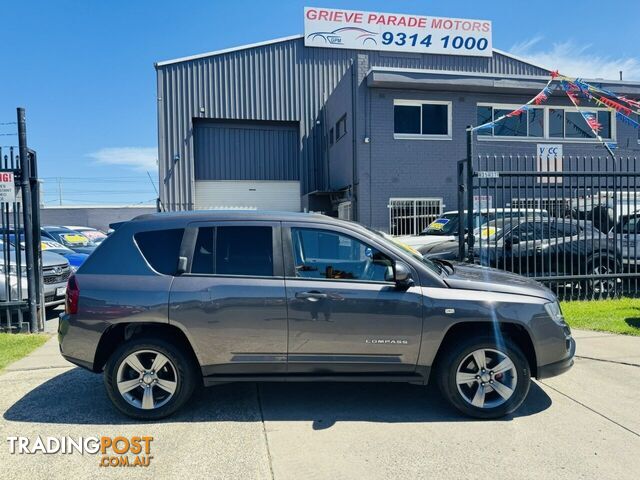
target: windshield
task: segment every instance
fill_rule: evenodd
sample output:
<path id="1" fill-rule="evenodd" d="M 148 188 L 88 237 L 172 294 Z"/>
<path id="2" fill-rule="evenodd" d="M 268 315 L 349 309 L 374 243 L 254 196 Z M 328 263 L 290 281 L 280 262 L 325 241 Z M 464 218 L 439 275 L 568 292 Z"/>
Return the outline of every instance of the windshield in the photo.
<path id="1" fill-rule="evenodd" d="M 495 240 L 501 236 L 502 229 L 498 227 L 493 224 L 487 224 L 474 230 L 474 236 L 483 240 L 487 240 L 491 241 Z"/>
<path id="2" fill-rule="evenodd" d="M 88 238 L 84 235 L 78 232 L 68 231 L 54 231 L 49 233 L 56 238 L 63 245 L 71 248 L 78 247 L 95 246 L 95 244 Z"/>
<path id="3" fill-rule="evenodd" d="M 438 235 L 442 236 L 449 235 L 456 235 L 458 231 L 460 216 L 456 211 L 451 213 L 445 213 L 435 220 L 425 229 L 420 234 L 421 236 L 426 235 Z M 475 213 L 473 216 L 473 226 L 476 228 L 483 224 L 487 221 L 487 215 Z M 463 221 L 466 225 L 467 214 L 463 214 Z"/>
<path id="4" fill-rule="evenodd" d="M 400 249 L 425 265 L 434 272 L 440 276 L 444 270 L 439 266 L 430 260 L 426 258 L 421 254 L 416 249 L 397 240 L 393 237 L 383 232 L 378 231 L 365 227 L 369 231 L 386 240 L 394 246 Z"/>
<path id="5" fill-rule="evenodd" d="M 99 243 L 104 240 L 107 236 L 107 235 L 100 231 L 96 230 L 82 230 L 81 233 L 83 235 L 95 243 Z"/>

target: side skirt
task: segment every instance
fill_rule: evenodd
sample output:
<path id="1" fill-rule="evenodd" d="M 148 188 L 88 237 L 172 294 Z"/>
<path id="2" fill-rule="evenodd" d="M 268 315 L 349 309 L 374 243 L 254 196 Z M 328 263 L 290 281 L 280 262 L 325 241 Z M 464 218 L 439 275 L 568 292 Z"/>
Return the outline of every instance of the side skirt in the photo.
<path id="1" fill-rule="evenodd" d="M 407 375 L 405 374 L 372 375 L 360 374 L 353 375 L 347 374 L 337 374 L 329 375 L 323 374 L 309 375 L 305 374 L 273 375 L 219 375 L 207 376 L 203 378 L 204 386 L 210 386 L 235 382 L 399 382 L 425 385 L 428 383 L 430 367 L 419 367 L 416 373 Z"/>

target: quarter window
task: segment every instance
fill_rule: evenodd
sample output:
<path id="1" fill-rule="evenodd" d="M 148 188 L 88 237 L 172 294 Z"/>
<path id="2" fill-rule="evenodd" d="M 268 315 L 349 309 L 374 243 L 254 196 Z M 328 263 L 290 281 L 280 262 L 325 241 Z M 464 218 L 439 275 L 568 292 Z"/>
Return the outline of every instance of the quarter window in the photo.
<path id="1" fill-rule="evenodd" d="M 151 267 L 158 272 L 167 275 L 174 275 L 176 271 L 178 258 L 183 235 L 185 229 L 169 229 L 165 230 L 160 230 L 141 232 L 135 234 L 134 238 L 142 254 Z"/>
<path id="2" fill-rule="evenodd" d="M 407 101 L 397 100 L 394 105 L 394 134 L 402 136 L 448 137 L 451 135 L 450 128 L 451 118 L 450 103 L 446 102 L 431 102 Z"/>
<path id="3" fill-rule="evenodd" d="M 191 273 L 204 274 L 257 276 L 273 276 L 273 253 L 272 228 L 264 226 L 219 226 L 217 227 L 205 227 L 199 229 L 192 261 Z"/>
<path id="4" fill-rule="evenodd" d="M 349 236 L 325 230 L 300 228 L 291 228 L 295 267 L 295 276 L 301 278 L 307 278 L 337 280 L 354 280 L 383 282 L 392 277 L 393 269 L 393 263 L 391 259 L 377 249 Z"/>

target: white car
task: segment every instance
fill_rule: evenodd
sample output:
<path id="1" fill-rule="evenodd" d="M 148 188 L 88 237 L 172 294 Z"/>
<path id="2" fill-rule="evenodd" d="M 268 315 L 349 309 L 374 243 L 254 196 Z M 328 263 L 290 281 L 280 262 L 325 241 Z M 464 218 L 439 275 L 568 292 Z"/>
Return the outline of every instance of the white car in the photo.
<path id="1" fill-rule="evenodd" d="M 460 216 L 457 210 L 445 212 L 435 220 L 417 236 L 405 236 L 393 237 L 398 241 L 415 249 L 422 253 L 422 249 L 429 246 L 446 241 L 457 240 L 459 230 Z M 474 211 L 473 216 L 473 228 L 475 229 L 485 224 L 490 221 L 507 217 L 521 217 L 529 215 L 538 215 L 542 217 L 548 217 L 548 211 L 540 209 L 493 208 Z M 467 212 L 465 210 L 464 227 L 466 230 L 466 216 Z"/>

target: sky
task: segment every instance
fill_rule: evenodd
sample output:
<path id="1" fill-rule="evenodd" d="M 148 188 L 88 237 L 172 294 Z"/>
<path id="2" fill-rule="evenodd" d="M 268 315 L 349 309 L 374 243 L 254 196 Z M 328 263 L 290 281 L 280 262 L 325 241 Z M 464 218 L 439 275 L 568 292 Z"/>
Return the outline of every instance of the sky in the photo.
<path id="1" fill-rule="evenodd" d="M 640 4 L 637 0 L 558 2 L 424 0 L 420 1 L 306 1 L 76 0 L 0 0 L 0 146 L 16 145 L 15 125 L 1 125 L 15 120 L 15 107 L 26 107 L 29 146 L 37 151 L 45 204 L 130 204 L 155 202 L 157 183 L 157 127 L 155 62 L 302 33 L 304 6 L 312 6 L 489 20 L 493 21 L 493 47 L 511 52 L 568 75 L 615 79 L 621 69 L 625 80 L 640 80 L 640 44 L 637 33 Z"/>

